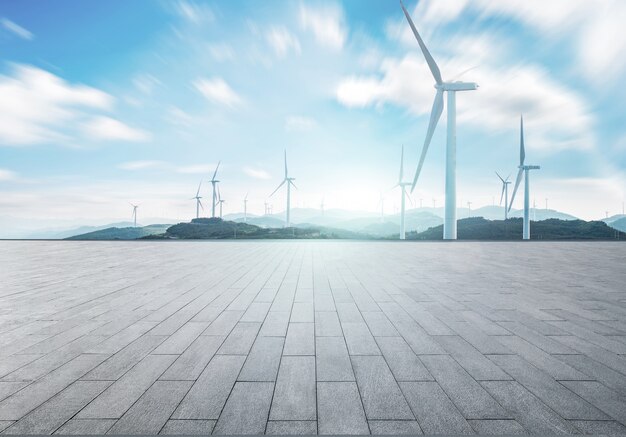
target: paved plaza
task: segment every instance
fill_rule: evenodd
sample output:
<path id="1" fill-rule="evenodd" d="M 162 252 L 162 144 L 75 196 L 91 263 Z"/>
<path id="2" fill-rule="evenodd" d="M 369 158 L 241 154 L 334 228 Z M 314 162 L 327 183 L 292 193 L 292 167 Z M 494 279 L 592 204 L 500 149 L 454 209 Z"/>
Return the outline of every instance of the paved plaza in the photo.
<path id="1" fill-rule="evenodd" d="M 7 242 L 0 242 L 0 431 L 4 434 L 476 434 L 626 434 L 626 243 L 442 243 L 309 241 L 138 242 Z"/>

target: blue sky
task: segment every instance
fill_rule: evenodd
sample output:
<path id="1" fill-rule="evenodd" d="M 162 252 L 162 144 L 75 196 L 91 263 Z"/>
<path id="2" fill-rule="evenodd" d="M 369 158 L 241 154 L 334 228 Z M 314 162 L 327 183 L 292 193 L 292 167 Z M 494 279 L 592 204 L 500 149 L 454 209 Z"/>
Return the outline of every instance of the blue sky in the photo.
<path id="1" fill-rule="evenodd" d="M 281 179 L 283 149 L 287 147 L 291 174 L 296 177 L 295 206 L 318 207 L 323 197 L 326 207 L 375 211 L 381 191 L 386 194 L 388 213 L 399 205 L 399 195 L 388 190 L 396 182 L 401 145 L 405 144 L 405 174 L 413 174 L 423 141 L 434 94 L 433 81 L 396 0 L 304 1 L 109 1 L 105 2 L 4 0 L 0 5 L 0 215 L 20 218 L 61 219 L 124 219 L 130 217 L 130 202 L 140 202 L 143 217 L 189 218 L 196 211 L 192 198 L 200 179 L 208 179 L 218 159 L 222 162 L 220 177 L 226 212 L 242 211 L 244 195 L 249 192 L 249 211 L 262 214 L 264 202 Z M 426 0 L 405 2 L 447 80 L 472 67 L 461 79 L 480 83 L 479 91 L 458 94 L 458 203 L 472 202 L 472 208 L 491 204 L 501 188 L 493 171 L 515 174 L 517 164 L 519 113 L 525 113 L 527 162 L 543 166 L 532 174 L 531 195 L 542 206 L 548 197 L 549 206 L 588 219 L 621 212 L 626 188 L 626 137 L 623 104 L 626 92 L 621 85 L 626 77 L 626 4 L 618 0 L 549 0 L 539 7 L 525 0 Z M 445 111 L 412 199 L 443 205 L 445 129 Z M 271 199 L 275 212 L 284 208 L 283 192 Z"/>

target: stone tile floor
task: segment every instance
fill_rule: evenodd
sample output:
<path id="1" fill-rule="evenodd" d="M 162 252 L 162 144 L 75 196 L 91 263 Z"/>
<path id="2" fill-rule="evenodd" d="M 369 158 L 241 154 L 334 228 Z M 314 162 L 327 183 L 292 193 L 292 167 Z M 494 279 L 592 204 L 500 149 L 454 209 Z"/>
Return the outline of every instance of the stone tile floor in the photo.
<path id="1" fill-rule="evenodd" d="M 211 434 L 369 434 L 522 434 L 626 433 L 626 243 L 429 243 L 301 241 L 187 242 L 11 242 L 0 242 L 0 431 L 4 434 Z"/>

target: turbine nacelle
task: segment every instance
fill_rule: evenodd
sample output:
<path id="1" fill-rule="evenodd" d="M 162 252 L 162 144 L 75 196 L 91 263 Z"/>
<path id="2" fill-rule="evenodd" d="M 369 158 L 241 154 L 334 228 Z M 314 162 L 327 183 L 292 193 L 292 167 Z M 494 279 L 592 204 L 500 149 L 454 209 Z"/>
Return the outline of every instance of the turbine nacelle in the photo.
<path id="1" fill-rule="evenodd" d="M 537 170 L 541 168 L 540 166 L 532 165 L 524 165 L 517 167 L 524 170 Z"/>
<path id="2" fill-rule="evenodd" d="M 435 84 L 434 86 L 437 90 L 448 91 L 464 91 L 477 90 L 479 86 L 478 84 L 471 82 L 444 82 L 441 84 Z"/>

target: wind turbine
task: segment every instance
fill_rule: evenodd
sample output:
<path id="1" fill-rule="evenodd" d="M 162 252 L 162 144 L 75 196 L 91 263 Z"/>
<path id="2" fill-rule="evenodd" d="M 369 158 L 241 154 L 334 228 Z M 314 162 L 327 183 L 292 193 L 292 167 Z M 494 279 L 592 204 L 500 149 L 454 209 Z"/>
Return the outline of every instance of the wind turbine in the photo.
<path id="1" fill-rule="evenodd" d="M 247 222 L 247 207 L 248 197 L 248 193 L 246 193 L 246 194 L 243 201 L 244 205 L 244 223 Z"/>
<path id="2" fill-rule="evenodd" d="M 196 218 L 199 218 L 199 212 L 200 208 L 204 209 L 201 201 L 202 197 L 200 196 L 199 195 L 202 182 L 203 181 L 200 181 L 196 195 L 193 199 L 192 197 L 191 200 L 196 200 Z"/>
<path id="3" fill-rule="evenodd" d="M 440 70 L 418 32 L 408 12 L 401 1 L 402 9 L 415 36 L 436 83 L 435 87 L 437 91 L 434 100 L 427 132 L 420 159 L 413 182 L 411 192 L 415 189 L 434 131 L 443 111 L 444 103 L 443 93 L 447 92 L 448 107 L 447 120 L 446 172 L 445 187 L 445 207 L 443 239 L 457 239 L 456 208 L 456 92 L 475 90 L 479 87 L 476 83 L 466 83 L 457 81 L 451 82 L 443 82 Z"/>
<path id="4" fill-rule="evenodd" d="M 285 148 L 284 155 L 284 178 L 283 180 L 270 196 L 271 197 L 287 182 L 287 189 L 286 212 L 286 227 L 290 227 L 290 207 L 291 201 L 290 196 L 291 186 L 297 189 L 296 185 L 292 182 L 296 179 L 294 178 L 290 178 L 288 175 L 287 157 L 286 150 Z"/>
<path id="5" fill-rule="evenodd" d="M 139 204 L 136 205 L 131 203 L 130 204 L 133 208 L 133 214 L 132 212 L 134 223 L 134 227 L 137 227 L 137 212 Z"/>
<path id="6" fill-rule="evenodd" d="M 508 175 L 506 179 L 503 179 L 496 171 L 496 174 L 501 181 L 502 183 L 502 190 L 501 194 L 500 205 L 502 204 L 503 197 L 505 201 L 504 215 L 504 219 L 507 220 L 508 218 L 508 212 L 507 208 L 508 204 L 508 185 L 512 183 L 509 180 L 510 175 Z"/>
<path id="7" fill-rule="evenodd" d="M 225 202 L 225 200 L 221 198 L 220 189 L 219 191 L 219 186 L 217 186 L 217 192 L 219 207 L 219 218 L 222 219 L 223 202 L 224 204 Z"/>
<path id="8" fill-rule="evenodd" d="M 530 240 L 530 228 L 529 205 L 529 170 L 536 170 L 540 169 L 540 166 L 532 165 L 525 165 L 525 150 L 524 141 L 523 118 L 522 116 L 520 119 L 520 163 L 518 167 L 519 170 L 510 204 L 508 208 L 510 212 L 518 188 L 523 175 L 525 182 L 524 205 L 523 228 L 523 240 Z"/>
<path id="9" fill-rule="evenodd" d="M 217 172 L 219 168 L 221 160 L 220 162 L 219 160 L 215 170 L 215 171 L 211 180 L 212 188 L 212 216 L 214 219 L 215 215 L 215 210 L 218 200 L 217 194 L 216 191 L 216 187 L 217 185 L 220 181 L 216 179 Z"/>
<path id="10" fill-rule="evenodd" d="M 400 240 L 405 240 L 405 203 L 407 194 L 406 187 L 411 185 L 411 182 L 403 182 L 403 172 L 404 152 L 404 148 L 402 145 L 400 168 L 398 182 L 396 186 L 401 188 L 401 201 L 400 224 Z"/>
<path id="11" fill-rule="evenodd" d="M 470 201 L 467 202 L 468 208 L 468 218 L 472 217 L 471 216 L 471 208 L 472 202 Z"/>

